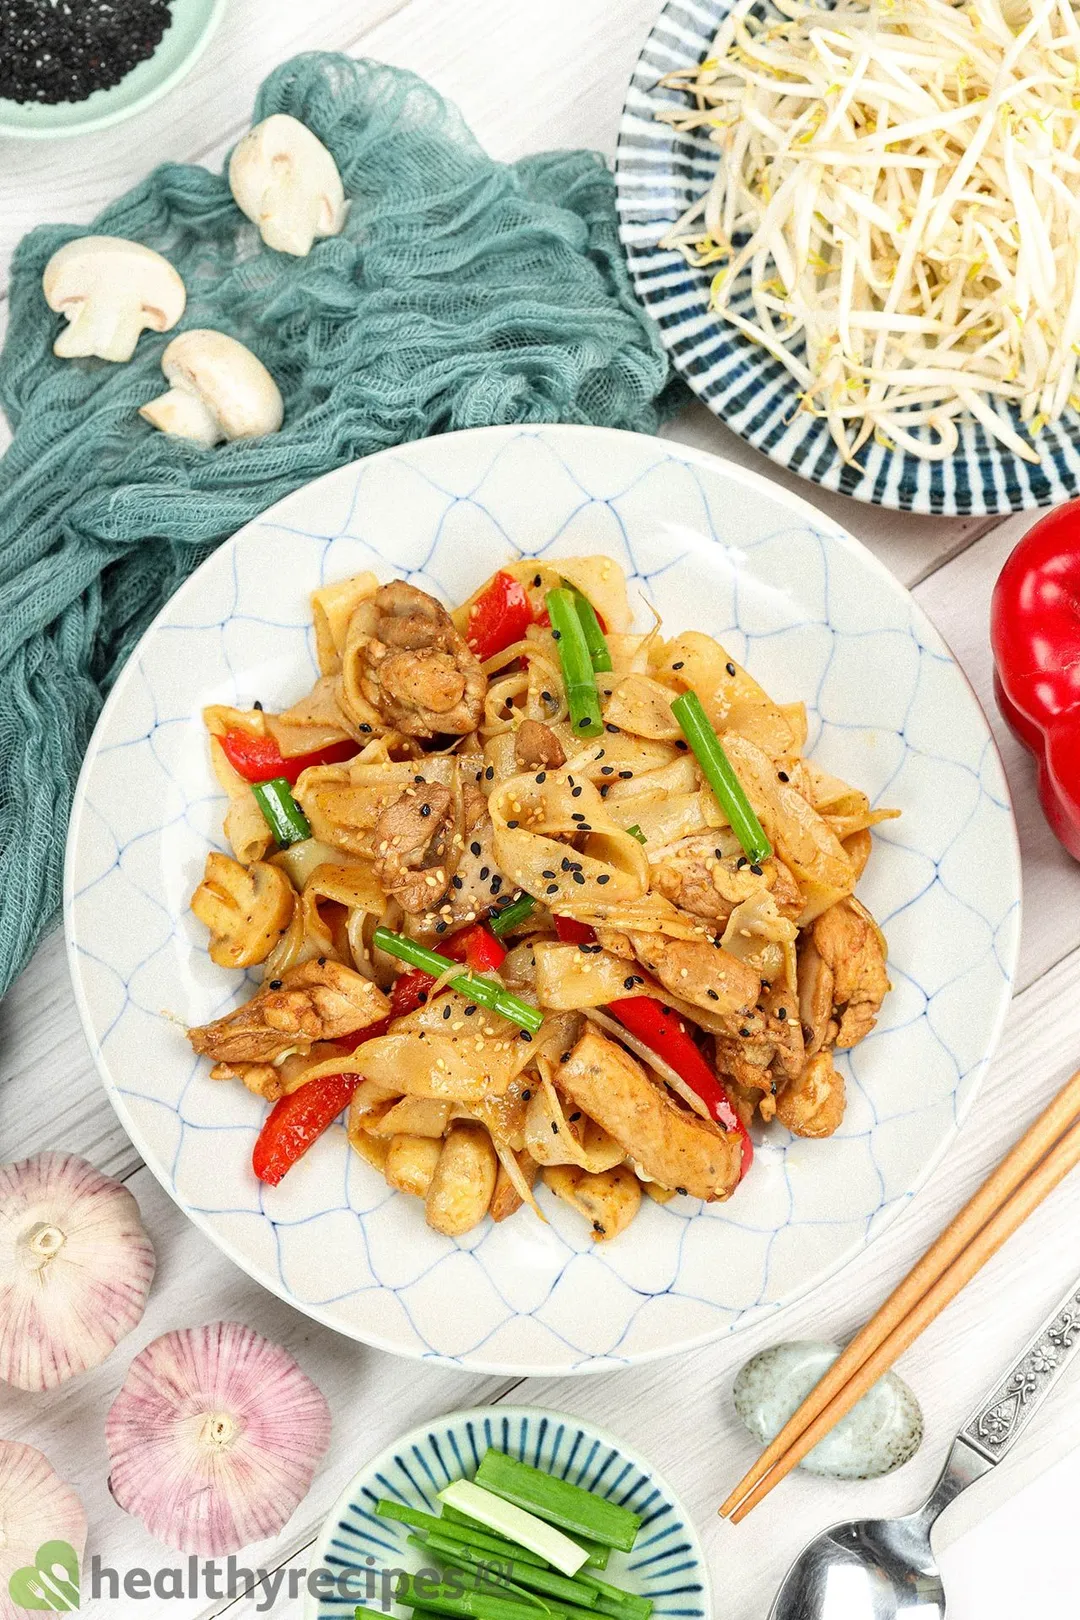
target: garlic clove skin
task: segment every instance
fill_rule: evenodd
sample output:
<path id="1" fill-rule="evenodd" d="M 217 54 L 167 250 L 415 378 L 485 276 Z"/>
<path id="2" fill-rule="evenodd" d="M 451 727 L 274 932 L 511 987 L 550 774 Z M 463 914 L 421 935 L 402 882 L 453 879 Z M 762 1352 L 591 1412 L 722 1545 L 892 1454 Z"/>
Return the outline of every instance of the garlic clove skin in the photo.
<path id="1" fill-rule="evenodd" d="M 77 1494 L 58 1476 L 42 1453 L 31 1446 L 0 1439 L 0 1620 L 27 1620 L 28 1608 L 78 1608 L 78 1579 L 87 1533 L 87 1517 Z"/>
<path id="2" fill-rule="evenodd" d="M 309 1490 L 316 1467 L 329 1445 L 331 1421 L 325 1398 L 288 1353 L 241 1323 L 222 1322 L 169 1333 L 155 1340 L 136 1358 L 106 1420 L 111 1492 L 121 1508 L 141 1519 L 153 1535 L 176 1551 L 214 1557 L 226 1556 L 280 1531 Z"/>
<path id="3" fill-rule="evenodd" d="M 0 1380 L 29 1391 L 45 1391 L 103 1362 L 118 1342 L 140 1322 L 155 1271 L 155 1255 L 130 1191 L 79 1157 L 50 1152 L 16 1163 L 0 1164 Z"/>

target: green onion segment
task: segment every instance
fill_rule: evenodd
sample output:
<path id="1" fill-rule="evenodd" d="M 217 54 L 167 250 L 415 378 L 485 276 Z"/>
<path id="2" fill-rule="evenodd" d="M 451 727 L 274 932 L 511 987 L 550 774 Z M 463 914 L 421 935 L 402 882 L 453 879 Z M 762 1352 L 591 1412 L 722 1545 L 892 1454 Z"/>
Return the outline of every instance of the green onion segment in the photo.
<path id="1" fill-rule="evenodd" d="M 512 994 L 494 979 L 466 972 L 457 974 L 448 981 L 452 987 L 472 1001 L 517 1025 L 531 1036 L 539 1031 L 543 1018 L 540 1010 Z M 424 946 L 379 926 L 372 937 L 374 946 L 410 966 L 425 971 L 437 978 L 459 965 Z"/>
<path id="2" fill-rule="evenodd" d="M 601 735 L 603 731 L 599 697 L 592 660 L 573 591 L 567 588 L 556 588 L 547 593 L 546 604 L 557 645 L 571 724 L 575 736 L 592 737 Z"/>
<path id="3" fill-rule="evenodd" d="M 750 802 L 696 693 L 687 690 L 671 703 L 672 710 L 704 774 L 745 854 L 752 863 L 759 863 L 772 854 L 772 847 Z"/>

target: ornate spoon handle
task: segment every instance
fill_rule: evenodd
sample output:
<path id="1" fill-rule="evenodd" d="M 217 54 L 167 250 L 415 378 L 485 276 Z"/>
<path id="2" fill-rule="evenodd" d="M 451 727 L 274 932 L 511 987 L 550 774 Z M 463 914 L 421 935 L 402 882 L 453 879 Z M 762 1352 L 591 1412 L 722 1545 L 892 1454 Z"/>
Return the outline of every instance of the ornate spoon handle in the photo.
<path id="1" fill-rule="evenodd" d="M 1006 1454 L 1074 1357 L 1080 1350 L 1080 1282 L 1079 1278 L 1020 1354 L 1015 1362 L 962 1427 L 957 1436 L 990 1464 L 996 1464 Z"/>

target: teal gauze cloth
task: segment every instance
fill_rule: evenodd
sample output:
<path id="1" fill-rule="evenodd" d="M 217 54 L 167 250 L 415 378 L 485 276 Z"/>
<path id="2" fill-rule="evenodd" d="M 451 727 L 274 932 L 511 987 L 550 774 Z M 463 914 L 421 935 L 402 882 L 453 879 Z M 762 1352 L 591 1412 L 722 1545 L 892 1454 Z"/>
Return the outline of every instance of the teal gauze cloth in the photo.
<path id="1" fill-rule="evenodd" d="M 61 323 L 43 301 L 41 273 L 56 248 L 84 232 L 69 226 L 40 226 L 19 243 L 12 270 L 10 327 L 0 361 L 0 397 L 16 436 L 0 467 L 0 995 L 10 985 L 58 908 L 65 834 L 77 773 L 104 696 L 147 623 L 182 580 L 222 539 L 298 485 L 358 457 L 429 434 L 498 423 L 580 422 L 652 431 L 681 400 L 656 333 L 632 295 L 617 238 L 613 180 L 598 153 L 557 151 L 502 165 L 483 153 L 457 111 L 417 76 L 374 62 L 312 52 L 279 66 L 259 90 L 252 121 L 280 112 L 298 117 L 326 144 L 337 162 L 351 207 L 344 231 L 299 259 L 267 249 L 234 204 L 226 178 L 199 167 L 165 164 L 94 220 L 92 231 L 140 240 L 168 256 L 187 284 L 188 306 L 179 327 L 215 327 L 245 342 L 271 370 L 285 399 L 285 425 L 277 435 L 205 450 L 153 430 L 136 411 L 164 389 L 160 357 L 172 334 L 144 333 L 129 364 L 57 360 L 51 349 Z"/>

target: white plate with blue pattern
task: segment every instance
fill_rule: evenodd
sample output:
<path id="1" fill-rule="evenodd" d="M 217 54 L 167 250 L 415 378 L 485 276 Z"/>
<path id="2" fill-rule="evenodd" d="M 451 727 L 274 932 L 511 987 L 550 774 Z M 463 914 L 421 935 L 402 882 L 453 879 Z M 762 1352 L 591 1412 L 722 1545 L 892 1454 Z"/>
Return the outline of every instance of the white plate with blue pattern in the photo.
<path id="1" fill-rule="evenodd" d="M 687 94 L 660 84 L 661 77 L 705 60 L 733 0 L 668 0 L 648 37 L 630 83 L 620 126 L 616 162 L 620 232 L 637 293 L 656 322 L 673 364 L 706 405 L 747 442 L 798 475 L 856 499 L 898 509 L 949 516 L 1005 512 L 1060 503 L 1080 494 L 1080 415 L 1072 410 L 1042 431 L 1035 442 L 1040 463 L 1027 463 L 995 440 L 968 414 L 957 419 L 961 442 L 948 460 L 930 462 L 870 440 L 852 465 L 842 459 L 824 419 L 799 411 L 800 388 L 781 362 L 709 311 L 710 283 L 716 267 L 692 270 L 679 253 L 657 247 L 670 226 L 710 186 L 719 156 L 704 131 L 679 132 L 655 119 L 663 105 L 689 106 Z M 736 313 L 752 313 L 748 291 L 732 302 Z M 1025 436 L 1018 414 L 1011 407 L 1013 427 Z"/>
<path id="2" fill-rule="evenodd" d="M 603 1579 L 654 1601 L 653 1620 L 707 1620 L 711 1613 L 706 1563 L 688 1514 L 665 1480 L 621 1441 L 575 1418 L 540 1409 L 496 1405 L 459 1412 L 413 1430 L 369 1463 L 346 1489 L 331 1512 L 317 1546 L 312 1568 L 329 1573 L 320 1583 L 328 1595 L 308 1598 L 304 1620 L 351 1620 L 355 1604 L 383 1613 L 392 1590 L 394 1570 L 435 1570 L 438 1566 L 408 1541 L 409 1527 L 375 1513 L 382 1497 L 438 1516 L 438 1492 L 454 1479 L 472 1478 L 486 1449 L 492 1447 L 639 1513 L 643 1522 L 631 1553 L 612 1552 Z"/>
<path id="3" fill-rule="evenodd" d="M 881 1232 L 948 1147 L 973 1097 L 1008 1004 L 1018 933 L 1019 862 L 1005 779 L 984 717 L 963 675 L 913 600 L 872 556 L 823 514 L 752 473 L 647 436 L 569 426 L 483 429 L 395 448 L 339 470 L 295 493 L 226 542 L 173 597 L 138 646 L 107 702 L 87 756 L 72 815 L 66 871 L 66 924 L 74 986 L 86 1031 L 109 1095 L 139 1151 L 179 1205 L 238 1265 L 300 1310 L 347 1335 L 399 1353 L 502 1374 L 600 1372 L 677 1351 L 751 1324 L 814 1286 Z M 210 771 L 200 712 L 207 703 L 287 705 L 316 675 L 308 593 L 363 568 L 405 576 L 449 602 L 459 601 L 507 558 L 603 551 L 620 561 L 646 623 L 651 603 L 671 631 L 694 625 L 720 637 L 777 699 L 807 701 L 813 756 L 903 815 L 881 827 L 861 892 L 888 933 L 893 987 L 875 1032 L 844 1060 L 849 1101 L 842 1128 L 828 1141 L 797 1140 L 770 1126 L 750 1176 L 730 1203 L 650 1202 L 618 1240 L 596 1246 L 579 1215 L 541 1190 L 548 1225 L 526 1211 L 452 1241 L 425 1226 L 421 1204 L 389 1189 L 334 1127 L 275 1189 L 255 1181 L 249 1158 L 266 1106 L 237 1084 L 212 1082 L 183 1035 L 251 992 L 208 958 L 205 931 L 187 908 L 210 848 L 223 848 L 223 802 Z"/>

